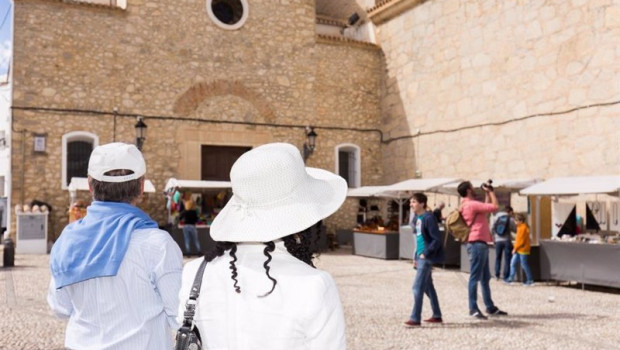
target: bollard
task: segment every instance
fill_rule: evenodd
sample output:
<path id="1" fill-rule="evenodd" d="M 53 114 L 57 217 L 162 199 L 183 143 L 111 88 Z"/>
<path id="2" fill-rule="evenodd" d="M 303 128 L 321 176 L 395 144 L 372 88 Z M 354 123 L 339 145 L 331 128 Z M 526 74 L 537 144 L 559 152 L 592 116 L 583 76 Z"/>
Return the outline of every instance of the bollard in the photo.
<path id="1" fill-rule="evenodd" d="M 13 267 L 14 265 L 15 251 L 15 245 L 11 238 L 9 237 L 4 239 L 4 245 L 3 266 L 6 267 Z"/>

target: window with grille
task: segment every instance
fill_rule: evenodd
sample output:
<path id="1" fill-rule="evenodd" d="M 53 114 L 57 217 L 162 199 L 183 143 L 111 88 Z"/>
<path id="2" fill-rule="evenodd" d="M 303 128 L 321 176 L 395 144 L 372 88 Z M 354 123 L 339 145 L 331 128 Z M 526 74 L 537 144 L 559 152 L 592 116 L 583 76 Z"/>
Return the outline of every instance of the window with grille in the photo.
<path id="1" fill-rule="evenodd" d="M 72 177 L 87 177 L 88 163 L 92 151 L 98 144 L 98 136 L 89 132 L 77 131 L 63 135 L 62 142 L 62 157 L 63 161 L 62 168 L 62 188 L 66 189 L 70 182 Z"/>
<path id="2" fill-rule="evenodd" d="M 89 158 L 93 148 L 92 142 L 84 141 L 72 141 L 67 143 L 67 164 L 66 183 L 69 184 L 72 177 L 87 177 L 88 165 Z"/>

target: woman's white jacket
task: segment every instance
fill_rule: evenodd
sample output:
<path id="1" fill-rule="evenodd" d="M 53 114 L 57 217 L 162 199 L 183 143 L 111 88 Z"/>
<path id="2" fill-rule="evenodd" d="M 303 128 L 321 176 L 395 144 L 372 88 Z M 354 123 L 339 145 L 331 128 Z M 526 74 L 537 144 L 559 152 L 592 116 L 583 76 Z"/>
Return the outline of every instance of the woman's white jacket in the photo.
<path id="1" fill-rule="evenodd" d="M 277 284 L 273 292 L 265 297 L 260 297 L 271 289 L 272 281 L 268 279 L 263 264 L 267 258 L 262 252 L 266 245 L 254 243 L 238 244 L 236 265 L 238 274 L 237 278 L 241 293 L 235 293 L 230 266 L 231 259 L 227 252 L 221 257 L 216 258 L 206 266 L 196 312 L 195 321 L 203 340 L 203 347 L 207 349 L 280 349 L 284 350 L 299 349 L 318 349 L 316 350 L 346 349 L 344 316 L 336 285 L 328 273 L 311 267 L 289 254 L 281 241 L 276 243 L 276 249 L 271 254 L 273 258 L 269 264 L 271 276 L 277 280 Z M 179 320 L 181 322 L 189 292 L 202 258 L 186 263 L 183 272 L 183 281 L 180 293 Z"/>

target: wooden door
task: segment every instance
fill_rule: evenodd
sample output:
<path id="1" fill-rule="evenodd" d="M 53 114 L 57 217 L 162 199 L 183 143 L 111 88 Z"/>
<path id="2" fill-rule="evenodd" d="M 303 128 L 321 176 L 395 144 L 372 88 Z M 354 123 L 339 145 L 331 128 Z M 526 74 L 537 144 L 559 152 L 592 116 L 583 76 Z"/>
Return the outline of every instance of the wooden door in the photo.
<path id="1" fill-rule="evenodd" d="M 229 174 L 233 164 L 242 154 L 250 150 L 252 147 L 222 146 L 218 146 L 202 145 L 201 150 L 201 180 L 230 181 L 230 177 Z"/>

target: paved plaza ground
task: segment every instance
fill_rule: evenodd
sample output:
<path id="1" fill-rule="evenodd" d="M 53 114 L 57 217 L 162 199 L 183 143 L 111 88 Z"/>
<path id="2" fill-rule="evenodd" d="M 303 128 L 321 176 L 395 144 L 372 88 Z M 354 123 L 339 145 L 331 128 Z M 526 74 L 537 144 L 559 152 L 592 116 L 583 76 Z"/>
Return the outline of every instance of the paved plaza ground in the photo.
<path id="1" fill-rule="evenodd" d="M 445 323 L 440 325 L 425 325 L 416 329 L 408 329 L 403 326 L 411 311 L 412 303 L 411 285 L 414 273 L 410 261 L 388 261 L 351 255 L 350 249 L 343 249 L 322 254 L 317 265 L 333 274 L 338 286 L 346 315 L 348 349 L 593 349 L 620 349 L 620 296 L 617 292 L 605 293 L 557 286 L 550 283 L 538 283 L 534 286 L 508 285 L 493 280 L 491 286 L 494 300 L 498 306 L 508 312 L 510 316 L 490 318 L 486 321 L 478 321 L 468 318 L 466 281 L 469 275 L 454 269 L 434 269 L 434 278 L 442 309 Z M 65 323 L 50 315 L 45 298 L 49 280 L 48 255 L 17 255 L 14 268 L 0 268 L 0 349 L 62 349 Z M 422 318 L 430 317 L 430 307 L 426 299 Z"/>

